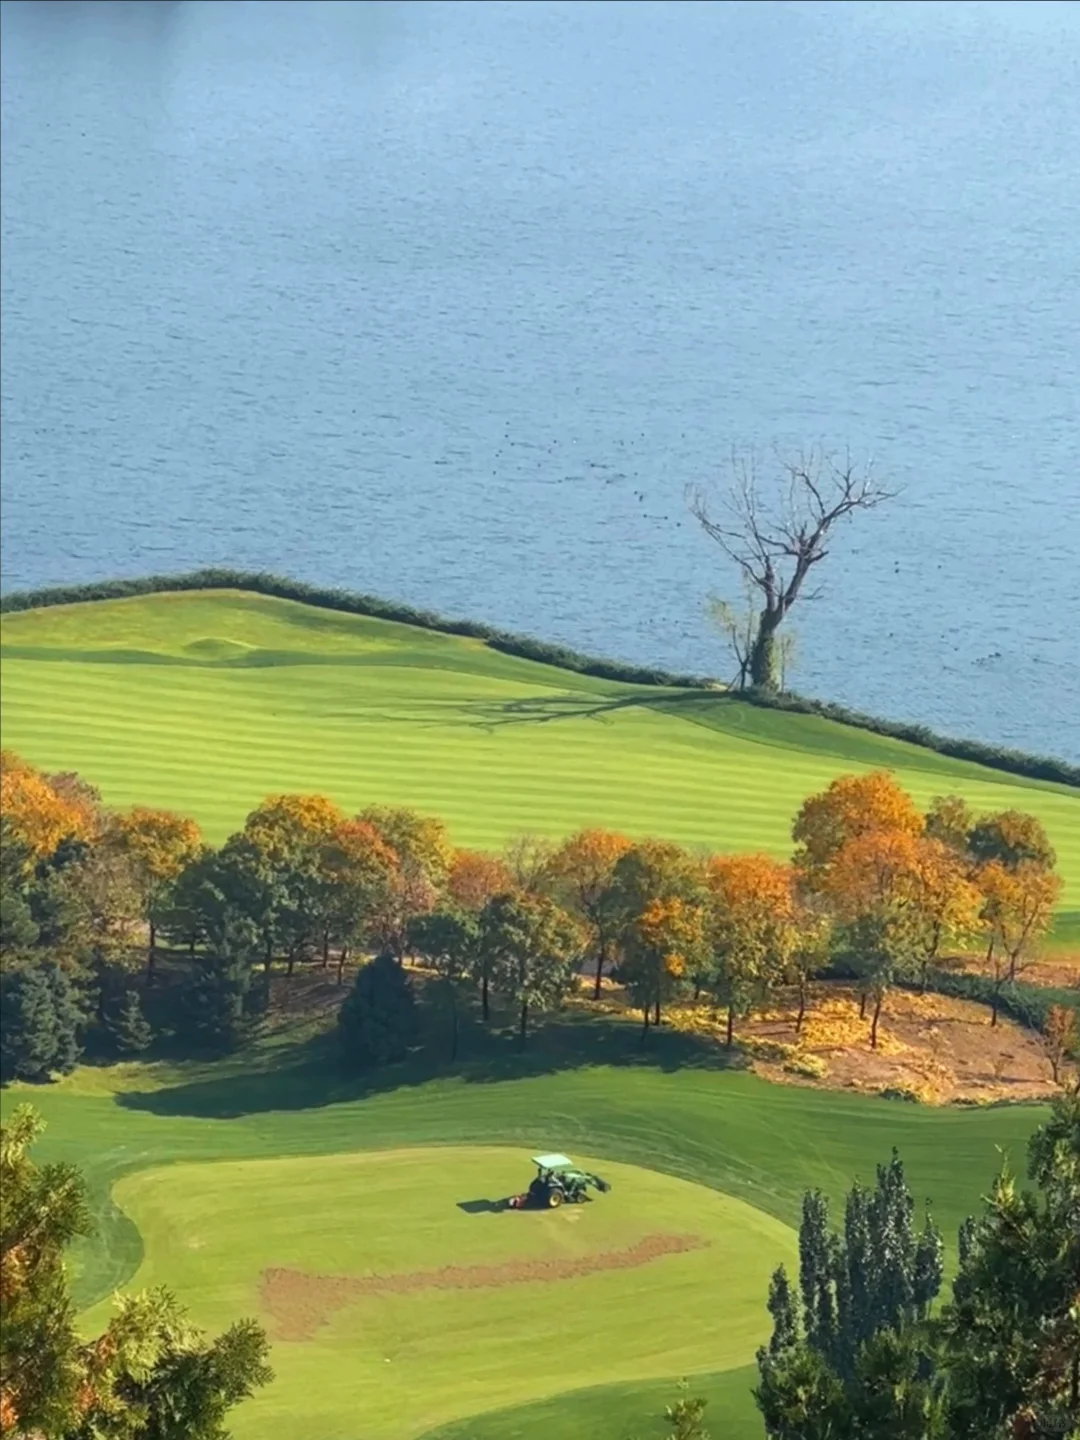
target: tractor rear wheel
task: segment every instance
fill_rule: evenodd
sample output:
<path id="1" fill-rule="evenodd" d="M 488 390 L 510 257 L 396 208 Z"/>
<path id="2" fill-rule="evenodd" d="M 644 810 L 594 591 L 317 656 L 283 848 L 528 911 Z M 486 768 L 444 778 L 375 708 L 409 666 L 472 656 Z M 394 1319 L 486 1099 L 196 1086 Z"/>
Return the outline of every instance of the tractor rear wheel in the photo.
<path id="1" fill-rule="evenodd" d="M 548 1200 L 548 1208 L 558 1208 L 563 1202 L 563 1196 L 560 1190 L 553 1190 L 549 1193 Z"/>

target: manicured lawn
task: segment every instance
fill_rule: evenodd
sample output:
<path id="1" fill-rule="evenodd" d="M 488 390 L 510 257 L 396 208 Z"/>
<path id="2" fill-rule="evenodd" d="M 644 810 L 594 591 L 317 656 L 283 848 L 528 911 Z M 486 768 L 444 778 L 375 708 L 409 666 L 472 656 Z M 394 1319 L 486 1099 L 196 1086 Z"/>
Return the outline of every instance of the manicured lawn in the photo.
<path id="1" fill-rule="evenodd" d="M 132 1285 L 168 1284 L 188 1300 L 195 1320 L 219 1329 L 240 1313 L 258 1311 L 261 1274 L 268 1265 L 290 1272 L 275 1278 L 267 1311 L 275 1346 L 276 1385 L 244 1409 L 234 1431 L 238 1440 L 279 1433 L 293 1440 L 353 1440 L 362 1414 L 362 1434 L 376 1440 L 419 1434 L 438 1421 L 594 1383 L 599 1375 L 625 1383 L 652 1376 L 745 1365 L 768 1330 L 761 1302 L 774 1263 L 797 1258 L 793 1231 L 758 1209 L 713 1190 L 650 1170 L 574 1157 L 602 1169 L 614 1188 L 593 1203 L 537 1213 L 475 1210 L 472 1202 L 506 1196 L 532 1177 L 525 1150 L 431 1146 L 314 1158 L 175 1165 L 139 1172 L 120 1181 L 114 1196 L 142 1233 L 147 1253 Z M 600 1269 L 657 1237 L 697 1247 L 624 1268 Z M 329 1277 L 362 1277 L 381 1276 L 389 1288 L 337 1301 Z M 551 1278 L 521 1278 L 516 1262 L 542 1262 Z M 450 1289 L 432 1283 L 447 1265 L 463 1271 Z M 425 1287 L 393 1294 L 392 1279 L 410 1275 Z M 89 1326 L 105 1323 L 108 1304 L 86 1318 Z"/>
<path id="2" fill-rule="evenodd" d="M 813 717 L 763 711 L 725 698 L 605 683 L 491 651 L 478 642 L 237 592 L 200 592 L 58 607 L 7 615 L 2 620 L 3 743 L 49 769 L 76 769 L 100 787 L 109 804 L 159 804 L 192 815 L 219 842 L 266 793 L 321 790 L 352 809 L 374 802 L 409 804 L 442 815 L 458 843 L 494 848 L 522 831 L 558 837 L 581 825 L 600 825 L 712 848 L 788 852 L 791 817 L 803 798 L 841 772 L 885 765 L 924 803 L 941 791 L 958 790 L 982 810 L 1019 805 L 1044 819 L 1067 884 L 1062 911 L 1080 913 L 1080 792 L 1028 782 Z"/>
<path id="3" fill-rule="evenodd" d="M 566 1246 L 604 1249 L 663 1231 L 708 1234 L 714 1246 L 613 1274 L 489 1291 L 361 1298 L 310 1340 L 275 1344 L 276 1383 L 236 1417 L 237 1436 L 415 1436 L 470 1413 L 513 1409 L 513 1416 L 449 1432 L 459 1440 L 553 1433 L 619 1440 L 640 1431 L 671 1395 L 660 1376 L 709 1371 L 715 1420 L 732 1440 L 757 1440 L 743 1384 L 723 1372 L 746 1366 L 763 1331 L 764 1278 L 773 1264 L 790 1257 L 801 1192 L 814 1184 L 838 1197 L 898 1145 L 917 1197 L 928 1197 L 947 1237 L 978 1202 L 1006 1149 L 1018 1170 L 1040 1109 L 941 1110 L 766 1084 L 749 1074 L 678 1066 L 673 1053 L 658 1051 L 655 1062 L 578 1067 L 543 1052 L 428 1079 L 407 1069 L 385 1073 L 376 1084 L 342 1080 L 318 1050 L 295 1058 L 247 1056 L 222 1065 L 83 1070 L 59 1085 L 5 1091 L 4 1106 L 30 1098 L 50 1122 L 41 1153 L 76 1160 L 89 1173 L 103 1232 L 78 1258 L 78 1297 L 93 1305 L 117 1286 L 159 1280 L 172 1284 L 199 1319 L 218 1326 L 239 1313 L 259 1313 L 255 1281 L 262 1266 L 286 1266 L 331 1275 L 433 1267 Z M 530 1153 L 554 1146 L 592 1163 L 617 1183 L 566 1230 L 515 1229 L 516 1215 L 466 1215 L 457 1201 L 497 1197 L 524 1182 Z M 421 1146 L 497 1146 L 488 1162 L 482 1152 L 416 1151 Z M 407 1423 L 389 1429 L 393 1396 L 407 1409 Z M 366 1160 L 367 1152 L 405 1149 L 413 1154 Z M 639 1426 L 622 1423 L 639 1404 L 647 1408 Z M 408 1383 L 391 1382 L 395 1354 Z M 616 1385 L 607 1396 L 592 1392 L 602 1381 Z"/>

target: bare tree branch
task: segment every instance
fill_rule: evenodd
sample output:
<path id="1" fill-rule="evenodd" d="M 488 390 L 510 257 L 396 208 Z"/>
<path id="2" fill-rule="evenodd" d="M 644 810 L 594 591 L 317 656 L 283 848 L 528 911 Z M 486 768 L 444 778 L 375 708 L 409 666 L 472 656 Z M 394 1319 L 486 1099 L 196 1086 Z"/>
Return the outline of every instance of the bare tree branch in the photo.
<path id="1" fill-rule="evenodd" d="M 749 658 L 745 666 L 737 650 L 741 676 L 749 675 L 752 684 L 773 687 L 776 682 L 774 647 L 776 631 L 799 596 L 811 570 L 830 554 L 826 543 L 838 524 L 859 511 L 872 510 L 896 494 L 875 480 L 872 463 L 857 464 L 848 452 L 841 460 L 821 449 L 811 449 L 793 459 L 776 455 L 773 477 L 768 483 L 761 482 L 758 458 L 752 451 L 731 453 L 726 481 L 716 493 L 694 486 L 688 490 L 689 509 L 704 531 L 740 570 L 745 581 L 757 594 L 758 611 Z M 719 621 L 726 633 L 731 629 L 729 616 Z"/>

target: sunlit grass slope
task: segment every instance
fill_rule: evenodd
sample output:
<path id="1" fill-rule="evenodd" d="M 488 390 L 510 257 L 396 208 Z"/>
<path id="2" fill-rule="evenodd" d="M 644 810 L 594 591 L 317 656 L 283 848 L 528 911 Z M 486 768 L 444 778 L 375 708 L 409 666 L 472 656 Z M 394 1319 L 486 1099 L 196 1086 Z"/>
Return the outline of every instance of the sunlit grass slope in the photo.
<path id="1" fill-rule="evenodd" d="M 722 849 L 759 848 L 786 853 L 792 814 L 804 797 L 842 771 L 889 766 L 922 803 L 945 790 L 959 790 L 978 808 L 1024 807 L 1042 817 L 1056 845 L 1067 886 L 1063 909 L 1080 911 L 1080 794 L 1049 784 L 1025 781 L 816 717 L 766 711 L 717 696 L 609 683 L 501 654 L 476 641 L 239 592 L 193 592 L 57 607 L 5 615 L 0 622 L 3 742 L 43 767 L 78 770 L 101 788 L 108 803 L 165 805 L 196 817 L 212 840 L 220 841 L 264 794 L 288 790 L 324 791 L 349 808 L 376 801 L 411 804 L 444 816 L 458 843 L 494 847 L 524 830 L 555 836 L 593 823 Z"/>

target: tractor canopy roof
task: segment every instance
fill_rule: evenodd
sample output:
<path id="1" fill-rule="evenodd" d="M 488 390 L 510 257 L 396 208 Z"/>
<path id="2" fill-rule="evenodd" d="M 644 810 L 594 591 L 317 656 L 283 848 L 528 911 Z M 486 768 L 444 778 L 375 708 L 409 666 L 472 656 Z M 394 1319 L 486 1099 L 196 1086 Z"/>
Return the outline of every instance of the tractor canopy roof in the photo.
<path id="1" fill-rule="evenodd" d="M 537 1165 L 539 1169 L 550 1170 L 572 1168 L 572 1161 L 565 1155 L 558 1153 L 549 1153 L 532 1157 L 533 1163 Z"/>

